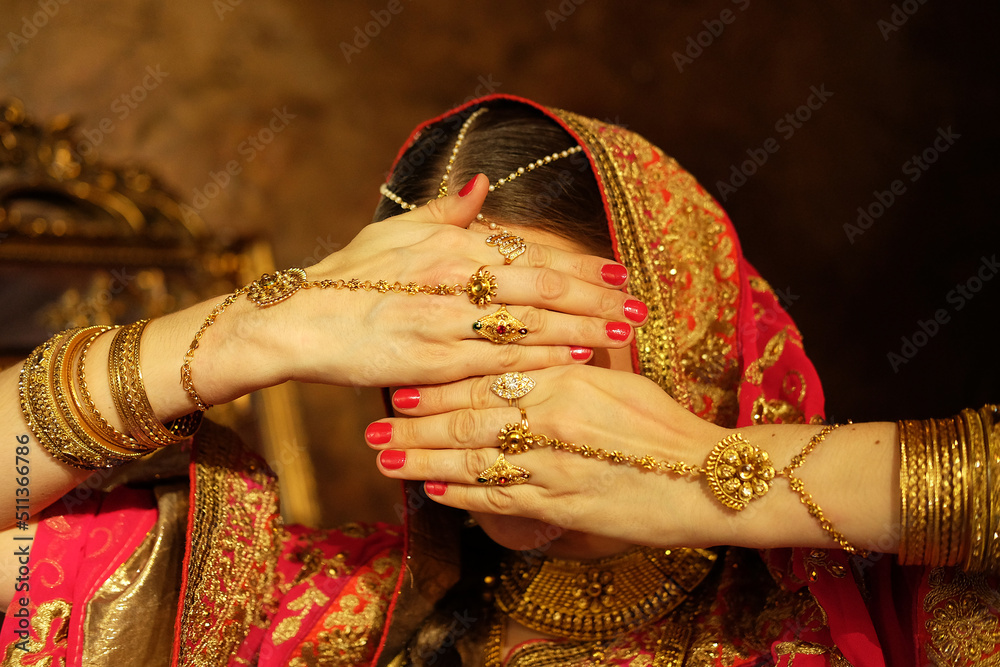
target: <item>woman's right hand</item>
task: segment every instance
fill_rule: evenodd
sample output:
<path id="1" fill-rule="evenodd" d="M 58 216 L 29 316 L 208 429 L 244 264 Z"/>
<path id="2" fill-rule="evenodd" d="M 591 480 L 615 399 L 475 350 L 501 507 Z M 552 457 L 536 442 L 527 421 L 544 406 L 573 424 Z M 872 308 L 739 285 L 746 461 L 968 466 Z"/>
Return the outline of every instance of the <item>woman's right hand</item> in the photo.
<path id="1" fill-rule="evenodd" d="M 484 243 L 489 234 L 468 230 L 488 192 L 488 180 L 480 175 L 465 196 L 448 196 L 396 217 L 367 226 L 349 245 L 307 270 L 309 281 L 351 279 L 435 285 L 465 285 L 480 266 L 486 265 L 499 283 L 492 304 L 479 308 L 464 294 L 449 296 L 322 289 L 303 289 L 285 302 L 259 310 L 242 297 L 206 331 L 192 365 L 194 384 L 208 403 L 223 402 L 257 388 L 291 379 L 349 386 L 375 386 L 440 383 L 472 376 L 587 362 L 592 347 L 624 347 L 631 341 L 633 322 L 624 314 L 629 295 L 622 291 L 624 268 L 604 258 L 580 255 L 533 243 L 509 266 L 502 265 L 500 252 Z M 515 344 L 495 346 L 472 330 L 474 321 L 497 310 L 502 302 L 524 323 L 530 334 Z"/>

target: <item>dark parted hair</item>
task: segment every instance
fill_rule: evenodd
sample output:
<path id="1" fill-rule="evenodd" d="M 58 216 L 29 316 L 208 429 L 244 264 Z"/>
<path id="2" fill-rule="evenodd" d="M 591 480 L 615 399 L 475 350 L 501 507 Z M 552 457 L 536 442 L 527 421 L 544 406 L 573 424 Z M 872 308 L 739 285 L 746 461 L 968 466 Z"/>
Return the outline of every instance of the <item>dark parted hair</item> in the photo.
<path id="1" fill-rule="evenodd" d="M 600 192 L 586 155 L 576 153 L 539 167 L 496 189 L 487 196 L 481 212 L 487 220 L 519 226 L 533 226 L 582 244 L 590 253 L 611 258 L 611 240 Z M 455 193 L 477 173 L 485 173 L 492 183 L 544 156 L 577 146 L 577 142 L 557 124 L 536 109 L 516 102 L 498 100 L 485 105 L 489 110 L 474 120 L 456 157 L 449 179 L 449 193 Z M 389 189 L 408 203 L 420 205 L 437 196 L 440 183 L 462 124 L 479 107 L 472 107 L 427 127 L 401 157 L 388 184 Z M 375 211 L 374 222 L 402 213 L 402 207 L 383 197 Z"/>

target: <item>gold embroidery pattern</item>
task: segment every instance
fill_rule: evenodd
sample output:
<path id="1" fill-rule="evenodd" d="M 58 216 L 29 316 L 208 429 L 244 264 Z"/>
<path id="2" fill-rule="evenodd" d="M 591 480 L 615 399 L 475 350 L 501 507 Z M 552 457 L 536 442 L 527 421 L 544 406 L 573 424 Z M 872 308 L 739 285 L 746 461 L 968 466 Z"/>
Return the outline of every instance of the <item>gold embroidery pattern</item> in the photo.
<path id="1" fill-rule="evenodd" d="M 990 587 L 986 577 L 980 574 L 967 574 L 953 568 L 937 568 L 931 572 L 929 579 L 930 589 L 923 603 L 923 609 L 932 616 L 924 623 L 931 639 L 928 652 L 937 664 L 958 667 L 984 666 L 993 667 L 1000 665 L 1000 628 L 997 620 L 1000 609 L 1000 593 Z"/>
<path id="2" fill-rule="evenodd" d="M 288 663 L 290 667 L 347 667 L 364 663 L 372 657 L 383 628 L 388 607 L 402 560 L 401 553 L 396 549 L 386 555 L 375 559 L 370 567 L 363 568 L 331 605 L 320 623 L 321 627 L 313 630 L 299 648 L 299 654 Z"/>
<path id="3" fill-rule="evenodd" d="M 847 575 L 843 566 L 828 559 L 829 553 L 827 550 L 819 549 L 815 549 L 808 552 L 804 558 L 804 564 L 808 579 L 811 583 L 819 578 L 821 568 L 835 578 L 843 578 Z"/>
<path id="4" fill-rule="evenodd" d="M 641 373 L 652 379 L 688 409 L 719 424 L 734 426 L 738 414 L 737 389 L 740 372 L 733 354 L 738 294 L 735 248 L 723 222 L 725 215 L 712 198 L 673 160 L 640 137 L 565 111 L 553 110 L 591 149 L 612 216 L 621 260 L 630 271 L 630 292 L 649 306 L 651 319 L 635 333 Z"/>
<path id="5" fill-rule="evenodd" d="M 784 350 L 785 345 L 788 338 L 788 328 L 786 327 L 774 335 L 767 343 L 762 355 L 747 366 L 744 375 L 745 380 L 750 383 L 759 386 L 763 381 L 763 371 L 772 366 L 777 362 Z"/>
<path id="6" fill-rule="evenodd" d="M 36 608 L 31 616 L 31 637 L 19 645 L 28 647 L 24 652 L 15 641 L 9 644 L 5 652 L 3 665 L 13 667 L 64 667 L 65 661 L 60 657 L 52 657 L 51 652 L 64 653 L 68 645 L 68 637 L 69 623 L 72 607 L 71 603 L 63 599 L 55 599 L 43 603 Z M 23 660 L 27 658 L 31 658 L 27 663 Z"/>
<path id="7" fill-rule="evenodd" d="M 794 667 L 796 655 L 828 655 L 830 659 L 829 663 L 830 667 L 851 667 L 850 663 L 844 658 L 840 651 L 834 648 L 802 641 L 791 641 L 789 642 L 781 642 L 775 646 L 775 654 L 779 656 L 787 655 L 791 656 L 787 663 L 787 667 Z"/>
<path id="8" fill-rule="evenodd" d="M 196 475 L 194 516 L 182 616 L 179 664 L 195 666 L 217 665 L 219 656 L 229 656 L 235 653 L 252 626 L 265 627 L 274 608 L 274 569 L 278 554 L 277 536 L 282 522 L 277 512 L 277 487 L 274 479 L 258 461 L 241 449 L 236 438 L 223 428 L 206 423 L 201 432 L 195 465 Z"/>

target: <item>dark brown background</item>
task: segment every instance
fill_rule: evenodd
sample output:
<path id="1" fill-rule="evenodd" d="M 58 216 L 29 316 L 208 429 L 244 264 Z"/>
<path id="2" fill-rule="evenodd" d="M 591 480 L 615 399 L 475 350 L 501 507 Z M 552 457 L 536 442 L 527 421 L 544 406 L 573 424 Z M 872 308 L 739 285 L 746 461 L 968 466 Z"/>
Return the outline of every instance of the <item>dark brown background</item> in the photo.
<path id="1" fill-rule="evenodd" d="M 750 258 L 775 287 L 794 296 L 789 305 L 826 386 L 829 413 L 838 420 L 936 416 L 999 399 L 996 331 L 1000 279 L 992 279 L 959 311 L 946 297 L 957 283 L 967 281 L 1000 246 L 992 198 L 997 190 L 997 6 L 993 3 L 897 2 L 906 22 L 884 35 L 877 21 L 892 19 L 893 3 L 862 1 L 823 3 L 740 1 L 646 3 L 591 0 L 476 2 L 398 0 L 398 15 L 387 11 L 391 3 L 254 0 L 68 0 L 34 33 L 23 24 L 41 10 L 37 1 L 0 1 L 0 94 L 20 97 L 38 118 L 72 111 L 92 133 L 106 117 L 115 127 L 101 137 L 100 154 L 113 161 L 138 160 L 150 164 L 189 204 L 226 162 L 237 159 L 243 171 L 200 212 L 221 235 L 260 233 L 272 237 L 279 265 L 307 264 L 347 242 L 370 217 L 381 178 L 412 126 L 480 92 L 513 93 L 623 124 L 644 134 L 680 160 L 710 190 L 771 136 L 781 148 L 725 202 Z M 382 411 L 377 394 L 369 390 L 309 388 L 302 392 L 324 491 L 327 521 L 390 516 L 397 485 L 379 479 L 360 433 Z M 850 243 L 843 227 L 897 178 L 907 189 L 870 229 Z M 951 319 L 896 373 L 886 357 L 942 307 Z M 902 171 L 903 162 L 931 145 L 940 128 L 950 127 L 961 137 L 914 183 Z M 776 122 L 805 102 L 813 85 L 833 94 L 790 138 L 776 130 Z M 268 123 L 276 107 L 296 116 L 251 162 L 238 146 Z M 734 19 L 681 73 L 674 60 L 726 8 Z M 133 109 L 114 103 L 156 66 L 167 75 Z M 348 60 L 342 48 L 373 20 L 372 11 L 389 21 Z"/>

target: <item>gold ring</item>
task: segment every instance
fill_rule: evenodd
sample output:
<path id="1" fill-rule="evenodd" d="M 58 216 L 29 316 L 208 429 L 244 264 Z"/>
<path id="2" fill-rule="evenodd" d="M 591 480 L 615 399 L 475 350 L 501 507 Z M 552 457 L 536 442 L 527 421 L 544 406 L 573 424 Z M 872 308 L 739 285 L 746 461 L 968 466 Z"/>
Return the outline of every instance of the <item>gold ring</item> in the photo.
<path id="1" fill-rule="evenodd" d="M 528 335 L 528 330 L 523 323 L 506 310 L 506 305 L 502 304 L 499 310 L 476 321 L 472 327 L 478 334 L 496 344 L 510 344 Z"/>
<path id="2" fill-rule="evenodd" d="M 525 252 L 526 248 L 526 244 L 523 238 L 512 234 L 505 230 L 501 230 L 487 238 L 486 243 L 490 246 L 495 246 L 504 258 L 505 265 L 509 265 L 519 256 Z"/>
<path id="3" fill-rule="evenodd" d="M 470 300 L 474 305 L 483 306 L 490 304 L 497 291 L 497 282 L 495 277 L 488 271 L 485 265 L 479 268 L 476 273 L 472 275 L 465 288 Z"/>
<path id="4" fill-rule="evenodd" d="M 525 374 L 520 372 L 509 372 L 501 375 L 494 381 L 490 388 L 492 392 L 501 398 L 507 399 L 509 404 L 513 406 L 516 400 L 526 395 L 535 387 L 536 383 L 532 378 Z"/>
<path id="5" fill-rule="evenodd" d="M 506 424 L 498 433 L 499 448 L 502 454 L 517 454 L 527 452 L 534 444 L 534 437 L 530 432 L 529 424 L 526 413 L 524 409 L 520 409 L 521 417 L 520 424 Z"/>
<path id="6" fill-rule="evenodd" d="M 480 473 L 476 481 L 485 486 L 509 486 L 522 484 L 528 481 L 530 474 L 526 469 L 511 464 L 506 461 L 505 455 L 501 452 L 495 462 L 488 468 Z"/>

